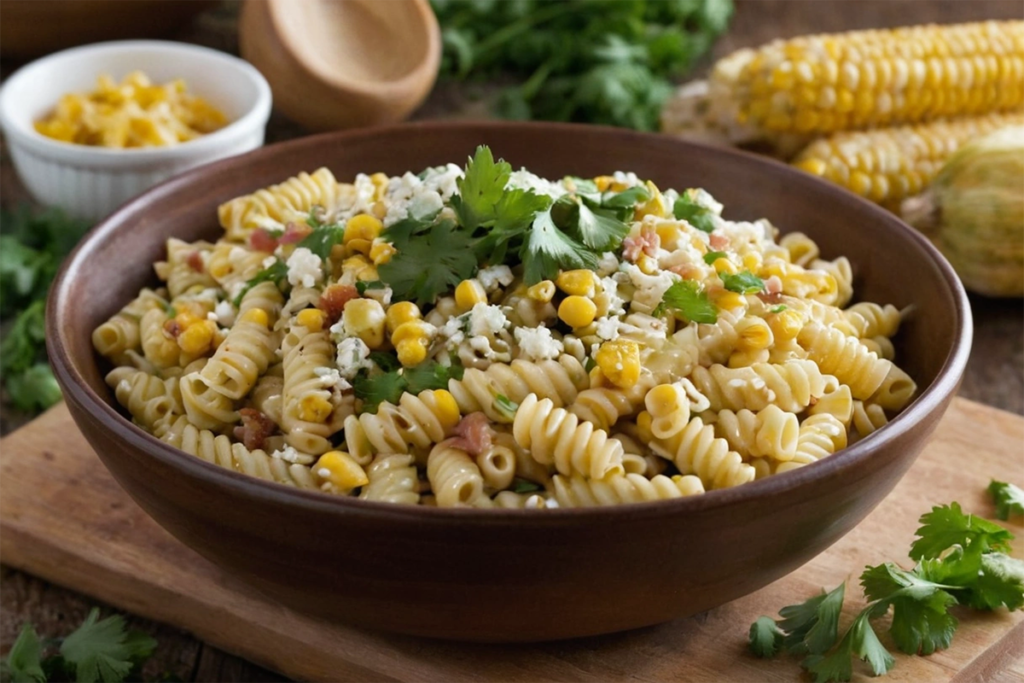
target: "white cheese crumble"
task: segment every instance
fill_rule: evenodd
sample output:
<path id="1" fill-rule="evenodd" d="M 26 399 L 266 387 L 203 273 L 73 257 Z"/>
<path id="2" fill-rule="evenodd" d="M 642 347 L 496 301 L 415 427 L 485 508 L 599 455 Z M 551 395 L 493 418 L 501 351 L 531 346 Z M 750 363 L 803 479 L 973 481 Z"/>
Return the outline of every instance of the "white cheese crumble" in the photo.
<path id="1" fill-rule="evenodd" d="M 627 274 L 631 282 L 636 289 L 633 299 L 634 309 L 636 304 L 653 310 L 661 301 L 664 294 L 680 277 L 670 272 L 662 271 L 652 275 L 645 274 L 634 264 L 624 262 L 621 266 L 622 272 Z"/>
<path id="2" fill-rule="evenodd" d="M 391 302 L 393 295 L 393 290 L 389 287 L 382 288 L 366 289 L 364 293 L 364 297 L 375 300 L 384 306 L 388 306 Z"/>
<path id="3" fill-rule="evenodd" d="M 485 336 L 494 335 L 500 332 L 510 324 L 501 308 L 496 305 L 490 305 L 483 303 L 477 303 L 470 312 L 469 319 L 469 331 L 471 336 Z"/>
<path id="4" fill-rule="evenodd" d="M 627 188 L 636 186 L 643 185 L 642 180 L 633 172 L 629 172 L 615 171 L 612 175 L 613 179 L 615 182 L 626 186 Z"/>
<path id="5" fill-rule="evenodd" d="M 272 266 L 277 262 L 277 257 L 273 256 L 267 256 L 261 263 L 261 267 L 264 269 L 270 268 Z"/>
<path id="6" fill-rule="evenodd" d="M 531 190 L 538 195 L 544 195 L 556 199 L 568 193 L 565 187 L 559 182 L 554 182 L 538 176 L 523 168 L 518 171 L 513 171 L 510 176 L 506 187 L 516 189 L 527 190 Z"/>
<path id="7" fill-rule="evenodd" d="M 603 278 L 609 276 L 618 270 L 619 266 L 619 261 L 613 252 L 605 252 L 599 257 L 597 268 L 597 274 Z"/>
<path id="8" fill-rule="evenodd" d="M 441 327 L 439 331 L 440 336 L 448 340 L 448 346 L 454 346 L 460 344 L 465 338 L 465 328 L 468 324 L 468 315 L 463 315 L 450 318 Z"/>
<path id="9" fill-rule="evenodd" d="M 521 355 L 524 359 L 537 361 L 557 358 L 563 351 L 563 343 L 552 336 L 550 329 L 545 327 L 531 328 L 523 328 L 517 327 L 514 331 L 515 340 L 519 346 Z"/>
<path id="10" fill-rule="evenodd" d="M 370 369 L 373 365 L 369 359 L 370 349 L 359 337 L 349 337 L 341 340 L 338 344 L 337 357 L 336 361 L 340 376 L 345 379 L 351 381 L 361 369 Z"/>
<path id="11" fill-rule="evenodd" d="M 321 379 L 325 388 L 337 388 L 340 392 L 350 388 L 352 385 L 344 378 L 340 374 L 336 368 L 322 367 L 315 367 L 314 374 Z"/>
<path id="12" fill-rule="evenodd" d="M 304 247 L 298 247 L 287 260 L 288 280 L 292 286 L 299 286 L 312 287 L 320 281 L 323 276 L 321 259 L 309 249 Z"/>
<path id="13" fill-rule="evenodd" d="M 496 360 L 497 354 L 492 347 L 490 338 L 483 336 L 474 336 L 469 339 L 469 347 L 483 358 L 489 360 Z"/>
<path id="14" fill-rule="evenodd" d="M 604 297 L 607 303 L 607 315 L 621 315 L 625 313 L 625 299 L 618 294 L 618 282 L 611 277 L 603 277 L 601 283 Z"/>
<path id="15" fill-rule="evenodd" d="M 435 191 L 441 196 L 442 200 L 446 201 L 458 192 L 457 181 L 463 177 L 464 173 L 462 168 L 455 164 L 450 163 L 443 166 L 435 167 L 427 169 L 424 173 L 423 183 L 429 189 Z"/>
<path id="16" fill-rule="evenodd" d="M 595 323 L 595 334 L 603 340 L 610 341 L 619 337 L 620 320 L 615 317 L 601 317 Z"/>
<path id="17" fill-rule="evenodd" d="M 298 451 L 290 445 L 286 445 L 283 449 L 275 450 L 270 457 L 280 459 L 290 463 L 306 465 L 312 464 L 316 460 L 314 456 L 302 453 Z"/>
<path id="18" fill-rule="evenodd" d="M 477 274 L 476 278 L 481 284 L 486 293 L 490 293 L 494 291 L 500 286 L 506 286 L 512 282 L 514 277 L 510 268 L 505 265 L 499 265 L 481 269 Z"/>

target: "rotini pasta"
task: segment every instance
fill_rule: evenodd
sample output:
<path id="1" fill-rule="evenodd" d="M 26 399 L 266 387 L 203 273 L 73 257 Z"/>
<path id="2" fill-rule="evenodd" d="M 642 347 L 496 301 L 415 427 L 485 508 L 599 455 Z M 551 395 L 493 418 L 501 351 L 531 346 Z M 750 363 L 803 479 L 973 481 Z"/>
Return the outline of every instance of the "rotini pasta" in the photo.
<path id="1" fill-rule="evenodd" d="M 147 289 L 93 332 L 93 347 L 113 365 L 106 379 L 132 421 L 190 454 L 271 481 L 372 501 L 428 506 L 517 509 L 535 515 L 551 508 L 641 503 L 701 494 L 810 465 L 881 427 L 917 395 L 914 380 L 896 365 L 899 327 L 914 310 L 852 300 L 857 276 L 852 264 L 841 255 L 827 254 L 801 232 L 782 236 L 767 220 L 740 223 L 722 218 L 722 206 L 703 190 L 663 191 L 628 174 L 553 182 L 510 168 L 505 185 L 487 191 L 524 207 L 558 205 L 521 218 L 522 236 L 494 216 L 463 225 L 470 213 L 458 196 L 468 174 L 474 183 L 501 182 L 479 176 L 476 157 L 463 169 L 450 165 L 392 177 L 377 173 L 341 183 L 325 168 L 225 202 L 217 209 L 224 236 L 214 242 L 168 239 L 166 257 L 154 269 L 164 287 Z M 574 224 L 599 207 L 600 231 Z M 684 220 L 672 215 L 675 206 L 687 207 Z"/>

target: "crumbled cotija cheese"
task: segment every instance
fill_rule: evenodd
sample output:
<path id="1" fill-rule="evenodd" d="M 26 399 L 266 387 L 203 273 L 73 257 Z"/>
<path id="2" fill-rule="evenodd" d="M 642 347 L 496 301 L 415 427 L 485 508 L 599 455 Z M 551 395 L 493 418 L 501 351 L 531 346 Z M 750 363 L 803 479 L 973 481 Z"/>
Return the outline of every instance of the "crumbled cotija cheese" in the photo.
<path id="1" fill-rule="evenodd" d="M 608 341 L 616 339 L 619 335 L 620 320 L 615 317 L 601 317 L 595 323 L 595 334 L 600 338 Z"/>
<path id="2" fill-rule="evenodd" d="M 557 358 L 562 352 L 564 347 L 561 341 L 553 337 L 550 330 L 546 327 L 530 328 L 521 328 L 517 327 L 514 331 L 514 335 L 522 356 L 529 360 L 537 361 Z"/>
<path id="3" fill-rule="evenodd" d="M 507 187 L 525 190 L 531 190 L 538 195 L 545 195 L 553 199 L 557 199 L 568 192 L 560 182 L 553 182 L 538 176 L 530 172 L 523 168 L 510 174 Z"/>
<path id="4" fill-rule="evenodd" d="M 290 463 L 306 465 L 312 464 L 315 458 L 310 455 L 298 452 L 294 447 L 286 445 L 283 449 L 275 450 L 270 457 L 280 459 Z"/>
<path id="5" fill-rule="evenodd" d="M 298 247 L 287 260 L 288 280 L 292 286 L 299 286 L 312 287 L 321 280 L 323 276 L 321 259 L 309 249 L 304 247 Z"/>
<path id="6" fill-rule="evenodd" d="M 493 292 L 500 286 L 506 286 L 512 282 L 514 277 L 510 268 L 505 265 L 486 267 L 478 271 L 476 278 L 487 293 Z"/>
<path id="7" fill-rule="evenodd" d="M 605 252 L 599 257 L 597 268 L 597 274 L 603 278 L 609 276 L 618 270 L 619 266 L 619 261 L 613 252 Z"/>
<path id="8" fill-rule="evenodd" d="M 370 349 L 359 337 L 349 337 L 341 340 L 338 344 L 337 357 L 336 361 L 340 376 L 347 380 L 351 381 L 361 369 L 372 369 L 372 363 L 369 359 Z"/>
<path id="9" fill-rule="evenodd" d="M 320 378 L 326 388 L 336 388 L 340 391 L 344 391 L 352 386 L 346 379 L 342 377 L 336 368 L 322 367 L 314 368 L 314 374 Z"/>
<path id="10" fill-rule="evenodd" d="M 477 303 L 470 312 L 469 321 L 469 331 L 471 336 L 492 335 L 499 333 L 510 324 L 500 306 Z"/>
<path id="11" fill-rule="evenodd" d="M 217 303 L 213 312 L 215 321 L 224 326 L 229 327 L 233 325 L 236 315 L 235 309 L 231 301 L 226 300 Z"/>

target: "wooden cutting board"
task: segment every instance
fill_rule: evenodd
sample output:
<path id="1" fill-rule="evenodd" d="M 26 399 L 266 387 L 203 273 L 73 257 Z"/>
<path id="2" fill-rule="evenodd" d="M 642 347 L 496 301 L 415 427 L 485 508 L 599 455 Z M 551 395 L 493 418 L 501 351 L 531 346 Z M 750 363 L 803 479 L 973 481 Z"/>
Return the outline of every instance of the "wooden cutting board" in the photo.
<path id="1" fill-rule="evenodd" d="M 173 624 L 218 647 L 295 678 L 312 680 L 455 681 L 680 681 L 803 681 L 796 660 L 761 661 L 745 651 L 747 627 L 755 619 L 848 579 L 846 621 L 865 604 L 857 580 L 863 566 L 891 560 L 911 564 L 906 554 L 920 515 L 936 504 L 957 500 L 969 511 L 992 519 L 995 510 L 983 491 L 991 477 L 1024 483 L 1024 418 L 957 398 L 928 447 L 891 495 L 850 534 L 799 570 L 749 596 L 697 616 L 628 633 L 536 645 L 468 645 L 371 633 L 307 618 L 269 602 L 175 540 L 142 512 L 114 482 L 60 405 L 0 442 L 0 555 L 4 563 L 90 595 L 127 611 Z M 899 655 L 887 681 L 1024 681 L 1024 612 L 975 613 L 964 609 L 952 648 L 925 658 Z M 1024 557 L 1024 529 L 1019 518 L 1007 524 L 1018 537 L 1014 554 Z M 854 679 L 867 680 L 863 667 Z"/>

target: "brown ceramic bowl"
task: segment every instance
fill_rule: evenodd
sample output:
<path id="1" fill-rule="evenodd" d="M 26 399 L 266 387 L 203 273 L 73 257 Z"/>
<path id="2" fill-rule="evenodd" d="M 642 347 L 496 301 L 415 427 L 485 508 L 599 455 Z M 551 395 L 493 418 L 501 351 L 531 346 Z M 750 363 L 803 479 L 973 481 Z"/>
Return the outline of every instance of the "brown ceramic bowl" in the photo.
<path id="1" fill-rule="evenodd" d="M 293 609 L 371 628 L 445 638 L 485 641 L 531 641 L 601 634 L 655 624 L 715 607 L 766 585 L 807 562 L 847 533 L 885 497 L 914 461 L 955 393 L 968 356 L 973 331 L 967 298 L 951 268 L 924 238 L 884 211 L 847 192 L 785 166 L 750 155 L 619 130 L 553 124 L 453 123 L 413 125 L 324 135 L 276 145 L 180 175 L 127 204 L 92 231 L 66 263 L 52 291 L 48 310 L 49 354 L 74 419 L 123 488 L 163 527 L 213 562 Z M 914 309 L 896 339 L 899 362 L 921 386 L 917 400 L 886 427 L 833 457 L 790 473 L 697 497 L 627 507 L 533 511 L 436 509 L 387 505 L 296 490 L 230 472 L 174 449 L 136 427 L 120 413 L 103 379 L 104 367 L 91 348 L 90 332 L 153 279 L 151 263 L 162 257 L 166 237 L 215 239 L 219 232 L 215 211 L 220 202 L 325 164 L 341 179 L 376 170 L 394 174 L 451 161 L 460 163 L 482 142 L 513 164 L 549 177 L 631 170 L 663 187 L 704 186 L 726 205 L 726 218 L 767 217 L 787 231 L 802 230 L 817 240 L 826 256 L 847 255 L 855 266 L 858 297 Z"/>

